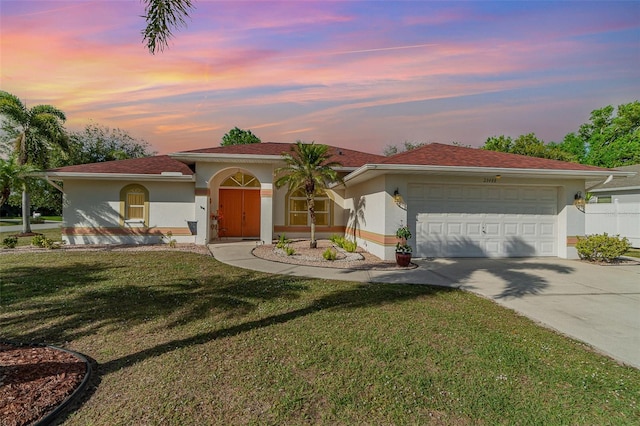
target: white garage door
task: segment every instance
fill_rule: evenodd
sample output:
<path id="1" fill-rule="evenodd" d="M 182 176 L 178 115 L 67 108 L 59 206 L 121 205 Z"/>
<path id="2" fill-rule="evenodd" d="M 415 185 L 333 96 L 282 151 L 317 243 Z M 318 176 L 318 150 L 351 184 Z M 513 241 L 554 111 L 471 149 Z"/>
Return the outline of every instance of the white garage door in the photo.
<path id="1" fill-rule="evenodd" d="M 513 257 L 536 256 L 557 256 L 557 188 L 535 187 L 484 186 L 411 184 L 408 187 L 408 217 L 411 225 L 415 227 L 416 257 Z"/>

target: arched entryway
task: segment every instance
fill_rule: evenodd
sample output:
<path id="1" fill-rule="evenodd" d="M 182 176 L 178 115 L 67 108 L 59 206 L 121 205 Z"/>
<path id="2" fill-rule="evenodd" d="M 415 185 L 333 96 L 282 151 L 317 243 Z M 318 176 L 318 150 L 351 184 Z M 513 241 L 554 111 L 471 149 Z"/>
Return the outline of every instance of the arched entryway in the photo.
<path id="1" fill-rule="evenodd" d="M 255 177 L 249 174 L 238 171 L 221 182 L 218 192 L 218 236 L 223 237 L 246 238 L 260 238 L 260 222 L 261 212 L 260 183 Z"/>

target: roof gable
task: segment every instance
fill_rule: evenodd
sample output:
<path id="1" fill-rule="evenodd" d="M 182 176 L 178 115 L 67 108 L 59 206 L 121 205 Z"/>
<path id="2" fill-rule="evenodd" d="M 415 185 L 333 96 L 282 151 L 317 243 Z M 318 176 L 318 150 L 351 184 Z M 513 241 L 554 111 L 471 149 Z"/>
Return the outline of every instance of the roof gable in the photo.
<path id="1" fill-rule="evenodd" d="M 267 142 L 263 143 L 224 146 L 207 148 L 179 152 L 171 155 L 178 157 L 182 154 L 210 154 L 211 158 L 215 158 L 216 155 L 244 155 L 267 156 L 280 156 L 284 153 L 290 153 L 294 143 L 282 143 Z M 343 167 L 354 168 L 371 163 L 378 163 L 387 157 L 380 155 L 372 154 L 328 145 L 331 156 L 329 161 L 340 163 Z"/>
<path id="2" fill-rule="evenodd" d="M 431 143 L 415 149 L 396 154 L 385 159 L 382 164 L 422 165 L 435 166 L 494 168 L 533 169 L 588 171 L 602 171 L 602 168 L 567 162 L 493 151 L 476 148 L 471 148 L 435 143 Z"/>

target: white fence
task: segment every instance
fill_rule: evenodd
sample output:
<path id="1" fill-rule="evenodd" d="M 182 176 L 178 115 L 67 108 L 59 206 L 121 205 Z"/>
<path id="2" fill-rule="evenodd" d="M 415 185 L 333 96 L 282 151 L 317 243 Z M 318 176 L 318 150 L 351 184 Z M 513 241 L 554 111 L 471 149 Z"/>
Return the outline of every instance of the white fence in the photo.
<path id="1" fill-rule="evenodd" d="M 585 230 L 587 235 L 606 233 L 610 235 L 619 235 L 628 238 L 633 247 L 640 248 L 640 203 L 621 203 L 615 202 L 610 204 L 587 204 L 585 207 Z"/>

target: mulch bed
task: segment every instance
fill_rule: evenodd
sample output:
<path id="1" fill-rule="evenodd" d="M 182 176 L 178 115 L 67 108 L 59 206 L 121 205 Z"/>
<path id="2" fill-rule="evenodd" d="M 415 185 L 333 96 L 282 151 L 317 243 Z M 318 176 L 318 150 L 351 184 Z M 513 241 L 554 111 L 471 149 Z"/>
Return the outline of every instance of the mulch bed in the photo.
<path id="1" fill-rule="evenodd" d="M 42 419 L 62 404 L 81 384 L 88 373 L 86 362 L 73 354 L 59 349 L 43 346 L 25 346 L 8 343 L 0 343 L 0 426 L 19 426 L 31 424 Z"/>

